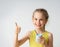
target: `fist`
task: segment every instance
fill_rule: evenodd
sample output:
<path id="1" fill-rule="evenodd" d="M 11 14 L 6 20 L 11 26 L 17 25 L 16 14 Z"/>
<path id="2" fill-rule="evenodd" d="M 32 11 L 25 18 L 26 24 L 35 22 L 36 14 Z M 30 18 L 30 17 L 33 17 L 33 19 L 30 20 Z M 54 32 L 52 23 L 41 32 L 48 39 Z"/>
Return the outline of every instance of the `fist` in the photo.
<path id="1" fill-rule="evenodd" d="M 45 40 L 43 36 L 41 35 L 43 34 L 37 34 L 36 37 L 36 42 L 43 44 L 45 43 Z"/>
<path id="2" fill-rule="evenodd" d="M 16 25 L 16 33 L 20 33 L 21 29 L 21 27 L 17 25 L 17 23 L 15 23 Z"/>

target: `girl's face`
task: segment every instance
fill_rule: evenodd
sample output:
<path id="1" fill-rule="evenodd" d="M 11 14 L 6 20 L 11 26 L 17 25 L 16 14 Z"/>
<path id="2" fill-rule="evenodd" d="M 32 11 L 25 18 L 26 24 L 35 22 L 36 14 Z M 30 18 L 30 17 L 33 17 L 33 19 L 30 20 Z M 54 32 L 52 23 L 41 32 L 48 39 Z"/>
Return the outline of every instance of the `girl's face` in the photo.
<path id="1" fill-rule="evenodd" d="M 36 27 L 34 28 L 40 29 L 44 28 L 46 23 L 47 23 L 47 21 L 45 17 L 46 16 L 41 15 L 43 14 L 39 12 L 35 12 L 33 18 L 32 18 L 34 26 Z"/>

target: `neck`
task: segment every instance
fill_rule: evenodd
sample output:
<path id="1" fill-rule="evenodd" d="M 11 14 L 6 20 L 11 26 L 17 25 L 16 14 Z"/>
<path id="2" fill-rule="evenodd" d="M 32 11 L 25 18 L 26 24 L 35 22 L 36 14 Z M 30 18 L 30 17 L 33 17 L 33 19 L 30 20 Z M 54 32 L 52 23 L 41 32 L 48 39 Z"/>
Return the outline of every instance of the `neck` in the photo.
<path id="1" fill-rule="evenodd" d="M 36 33 L 41 33 L 45 32 L 45 26 L 44 28 L 38 29 L 36 29 Z"/>

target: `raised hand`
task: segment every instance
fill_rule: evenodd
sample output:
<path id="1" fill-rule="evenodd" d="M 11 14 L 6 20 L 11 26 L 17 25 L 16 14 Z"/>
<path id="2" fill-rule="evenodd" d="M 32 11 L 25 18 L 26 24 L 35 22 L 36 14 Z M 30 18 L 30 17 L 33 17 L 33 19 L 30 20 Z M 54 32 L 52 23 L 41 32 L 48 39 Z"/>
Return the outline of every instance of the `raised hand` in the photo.
<path id="1" fill-rule="evenodd" d="M 19 27 L 16 21 L 15 26 L 16 24 L 16 33 L 20 33 L 21 29 L 20 25 Z"/>

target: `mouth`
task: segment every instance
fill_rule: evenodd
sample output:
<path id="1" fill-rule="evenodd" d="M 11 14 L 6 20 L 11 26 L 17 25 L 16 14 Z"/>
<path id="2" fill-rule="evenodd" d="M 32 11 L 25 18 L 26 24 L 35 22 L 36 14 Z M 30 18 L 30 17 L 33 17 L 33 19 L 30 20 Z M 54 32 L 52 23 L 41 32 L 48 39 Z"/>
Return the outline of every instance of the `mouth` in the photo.
<path id="1" fill-rule="evenodd" d="M 41 25 L 36 25 L 37 27 L 41 27 Z"/>

